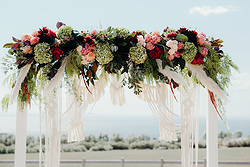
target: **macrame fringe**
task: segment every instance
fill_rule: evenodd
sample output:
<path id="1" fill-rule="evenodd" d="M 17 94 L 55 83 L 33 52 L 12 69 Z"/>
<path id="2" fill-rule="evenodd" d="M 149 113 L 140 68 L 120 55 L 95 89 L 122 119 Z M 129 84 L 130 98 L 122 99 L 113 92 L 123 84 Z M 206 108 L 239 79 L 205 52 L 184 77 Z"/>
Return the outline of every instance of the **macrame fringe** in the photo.
<path id="1" fill-rule="evenodd" d="M 148 103 L 149 106 L 153 114 L 158 121 L 159 122 L 160 138 L 161 140 L 170 141 L 175 141 L 177 140 L 176 133 L 176 126 L 174 122 L 174 116 L 178 116 L 173 111 L 173 96 L 170 94 L 166 84 L 163 84 L 155 86 L 150 86 L 143 83 L 141 85 L 142 89 L 142 93 L 138 96 L 139 98 L 140 99 Z"/>
<path id="2" fill-rule="evenodd" d="M 116 76 L 112 76 L 111 74 L 110 81 L 110 87 L 109 91 L 110 89 L 111 100 L 113 105 L 121 106 L 126 103 L 124 89 L 122 82 L 123 77 L 122 76 L 118 79 Z"/>

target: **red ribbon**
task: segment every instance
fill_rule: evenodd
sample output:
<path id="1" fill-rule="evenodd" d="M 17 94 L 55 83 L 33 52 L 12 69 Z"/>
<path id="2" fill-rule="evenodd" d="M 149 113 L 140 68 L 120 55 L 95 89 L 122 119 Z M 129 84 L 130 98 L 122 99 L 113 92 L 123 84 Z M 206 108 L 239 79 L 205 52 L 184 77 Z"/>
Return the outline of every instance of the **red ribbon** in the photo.
<path id="1" fill-rule="evenodd" d="M 213 92 L 212 93 L 209 89 L 208 91 L 210 98 L 211 101 L 214 106 L 217 113 L 221 119 L 222 120 L 223 120 L 217 108 L 217 105 Z"/>
<path id="2" fill-rule="evenodd" d="M 29 92 L 27 85 L 25 84 L 25 80 L 24 83 L 24 87 L 25 99 L 26 97 L 26 93 L 28 98 L 28 103 L 31 109 L 31 103 L 30 99 Z"/>
<path id="3" fill-rule="evenodd" d="M 84 75 L 82 70 L 81 69 L 82 75 L 84 82 L 86 88 L 89 92 L 90 93 L 92 94 L 87 85 L 85 79 Z"/>
<path id="4" fill-rule="evenodd" d="M 172 85 L 172 81 L 170 80 L 169 84 L 173 95 L 175 99 L 177 102 L 178 104 L 178 101 L 174 93 Z"/>

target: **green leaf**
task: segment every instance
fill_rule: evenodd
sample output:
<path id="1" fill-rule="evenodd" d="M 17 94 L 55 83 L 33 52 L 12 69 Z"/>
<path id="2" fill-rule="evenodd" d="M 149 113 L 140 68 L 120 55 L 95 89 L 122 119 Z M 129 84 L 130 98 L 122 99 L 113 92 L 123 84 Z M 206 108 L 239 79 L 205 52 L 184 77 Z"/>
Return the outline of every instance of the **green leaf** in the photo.
<path id="1" fill-rule="evenodd" d="M 107 28 L 107 32 L 110 32 L 111 30 L 111 26 Z"/>
<path id="2" fill-rule="evenodd" d="M 11 48 L 14 43 L 7 43 L 5 44 L 4 44 L 3 48 Z"/>

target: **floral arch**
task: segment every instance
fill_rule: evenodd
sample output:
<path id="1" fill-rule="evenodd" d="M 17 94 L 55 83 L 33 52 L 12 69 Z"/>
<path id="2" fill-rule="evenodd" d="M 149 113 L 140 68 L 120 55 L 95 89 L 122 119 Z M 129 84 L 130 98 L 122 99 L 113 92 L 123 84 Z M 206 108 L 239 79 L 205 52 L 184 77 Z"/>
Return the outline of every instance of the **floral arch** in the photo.
<path id="1" fill-rule="evenodd" d="M 131 32 L 125 28 L 114 28 L 110 27 L 106 29 L 80 32 L 58 21 L 57 25 L 58 29 L 56 33 L 46 27 L 41 28 L 31 34 L 22 34 L 20 39 L 12 37 L 14 43 L 7 43 L 3 46 L 10 49 L 3 62 L 5 73 L 12 72 L 5 80 L 12 88 L 11 93 L 3 98 L 2 105 L 4 110 L 17 99 L 19 111 L 27 110 L 27 105 L 31 105 L 31 100 L 38 99 L 45 107 L 46 139 L 45 163 L 46 167 L 59 166 L 57 159 L 60 152 L 59 133 L 69 132 L 69 141 L 76 141 L 83 140 L 82 122 L 86 115 L 88 105 L 96 102 L 103 95 L 105 85 L 110 81 L 110 90 L 112 103 L 118 105 L 125 104 L 123 86 L 127 86 L 141 99 L 147 102 L 160 124 L 160 138 L 166 140 L 176 140 L 176 127 L 173 120 L 174 116 L 178 116 L 173 112 L 172 105 L 173 100 L 180 101 L 182 123 L 180 127 L 182 134 L 183 165 L 190 164 L 188 149 L 189 145 L 189 129 L 191 118 L 190 114 L 195 111 L 195 103 L 199 90 L 196 85 L 200 85 L 208 90 L 211 101 L 220 118 L 226 122 L 222 100 L 228 100 L 225 90 L 230 82 L 231 68 L 238 69 L 227 54 L 221 50 L 223 40 L 208 38 L 204 32 L 198 33 L 194 30 L 190 30 L 184 27 L 177 30 L 170 28 L 165 28 L 161 34 L 158 30 L 147 34 L 143 29 Z M 61 89 L 62 79 L 69 92 L 66 110 L 62 110 Z M 181 93 L 180 99 L 175 98 L 173 89 L 178 87 Z M 68 124 L 62 125 L 61 121 L 67 117 Z"/>

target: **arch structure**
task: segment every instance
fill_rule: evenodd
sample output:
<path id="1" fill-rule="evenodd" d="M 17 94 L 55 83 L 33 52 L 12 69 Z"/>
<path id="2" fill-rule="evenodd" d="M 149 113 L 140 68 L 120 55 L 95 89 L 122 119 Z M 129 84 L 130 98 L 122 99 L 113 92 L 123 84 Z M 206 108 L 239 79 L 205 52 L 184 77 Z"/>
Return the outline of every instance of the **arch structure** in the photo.
<path id="1" fill-rule="evenodd" d="M 207 38 L 204 32 L 198 33 L 194 30 L 190 30 L 184 27 L 177 30 L 170 28 L 164 29 L 162 33 L 156 30 L 150 33 L 140 30 L 131 32 L 125 28 L 114 28 L 110 27 L 106 29 L 80 32 L 59 21 L 56 25 L 58 29 L 56 33 L 45 26 L 29 34 L 22 34 L 20 39 L 12 37 L 14 42 L 5 44 L 4 48 L 9 48 L 8 54 L 4 59 L 4 73 L 12 73 L 5 80 L 12 88 L 11 93 L 3 98 L 2 103 L 3 109 L 8 110 L 8 105 L 17 100 L 19 111 L 24 111 L 30 105 L 32 100 L 39 100 L 45 109 L 45 167 L 59 166 L 60 154 L 60 134 L 68 132 L 68 141 L 79 141 L 84 139 L 83 130 L 83 121 L 89 113 L 87 109 L 96 103 L 104 93 L 105 86 L 109 83 L 110 87 L 111 100 L 113 104 L 121 106 L 125 103 L 124 90 L 125 85 L 134 91 L 138 98 L 147 102 L 154 115 L 159 122 L 160 138 L 167 141 L 176 140 L 176 132 L 181 130 L 182 140 L 182 166 L 193 166 L 192 157 L 189 146 L 193 145 L 190 135 L 193 127 L 192 117 L 199 114 L 195 110 L 199 105 L 199 84 L 207 89 L 211 103 L 222 120 L 226 121 L 224 111 L 220 109 L 227 97 L 225 90 L 230 82 L 231 68 L 238 69 L 227 54 L 221 50 L 223 40 Z M 172 101 L 177 100 L 173 90 L 179 86 L 181 115 L 174 114 Z M 66 109 L 62 109 L 62 85 L 65 85 L 68 92 Z M 174 117 L 181 117 L 181 125 L 174 124 Z M 66 119 L 67 123 L 62 124 Z"/>

